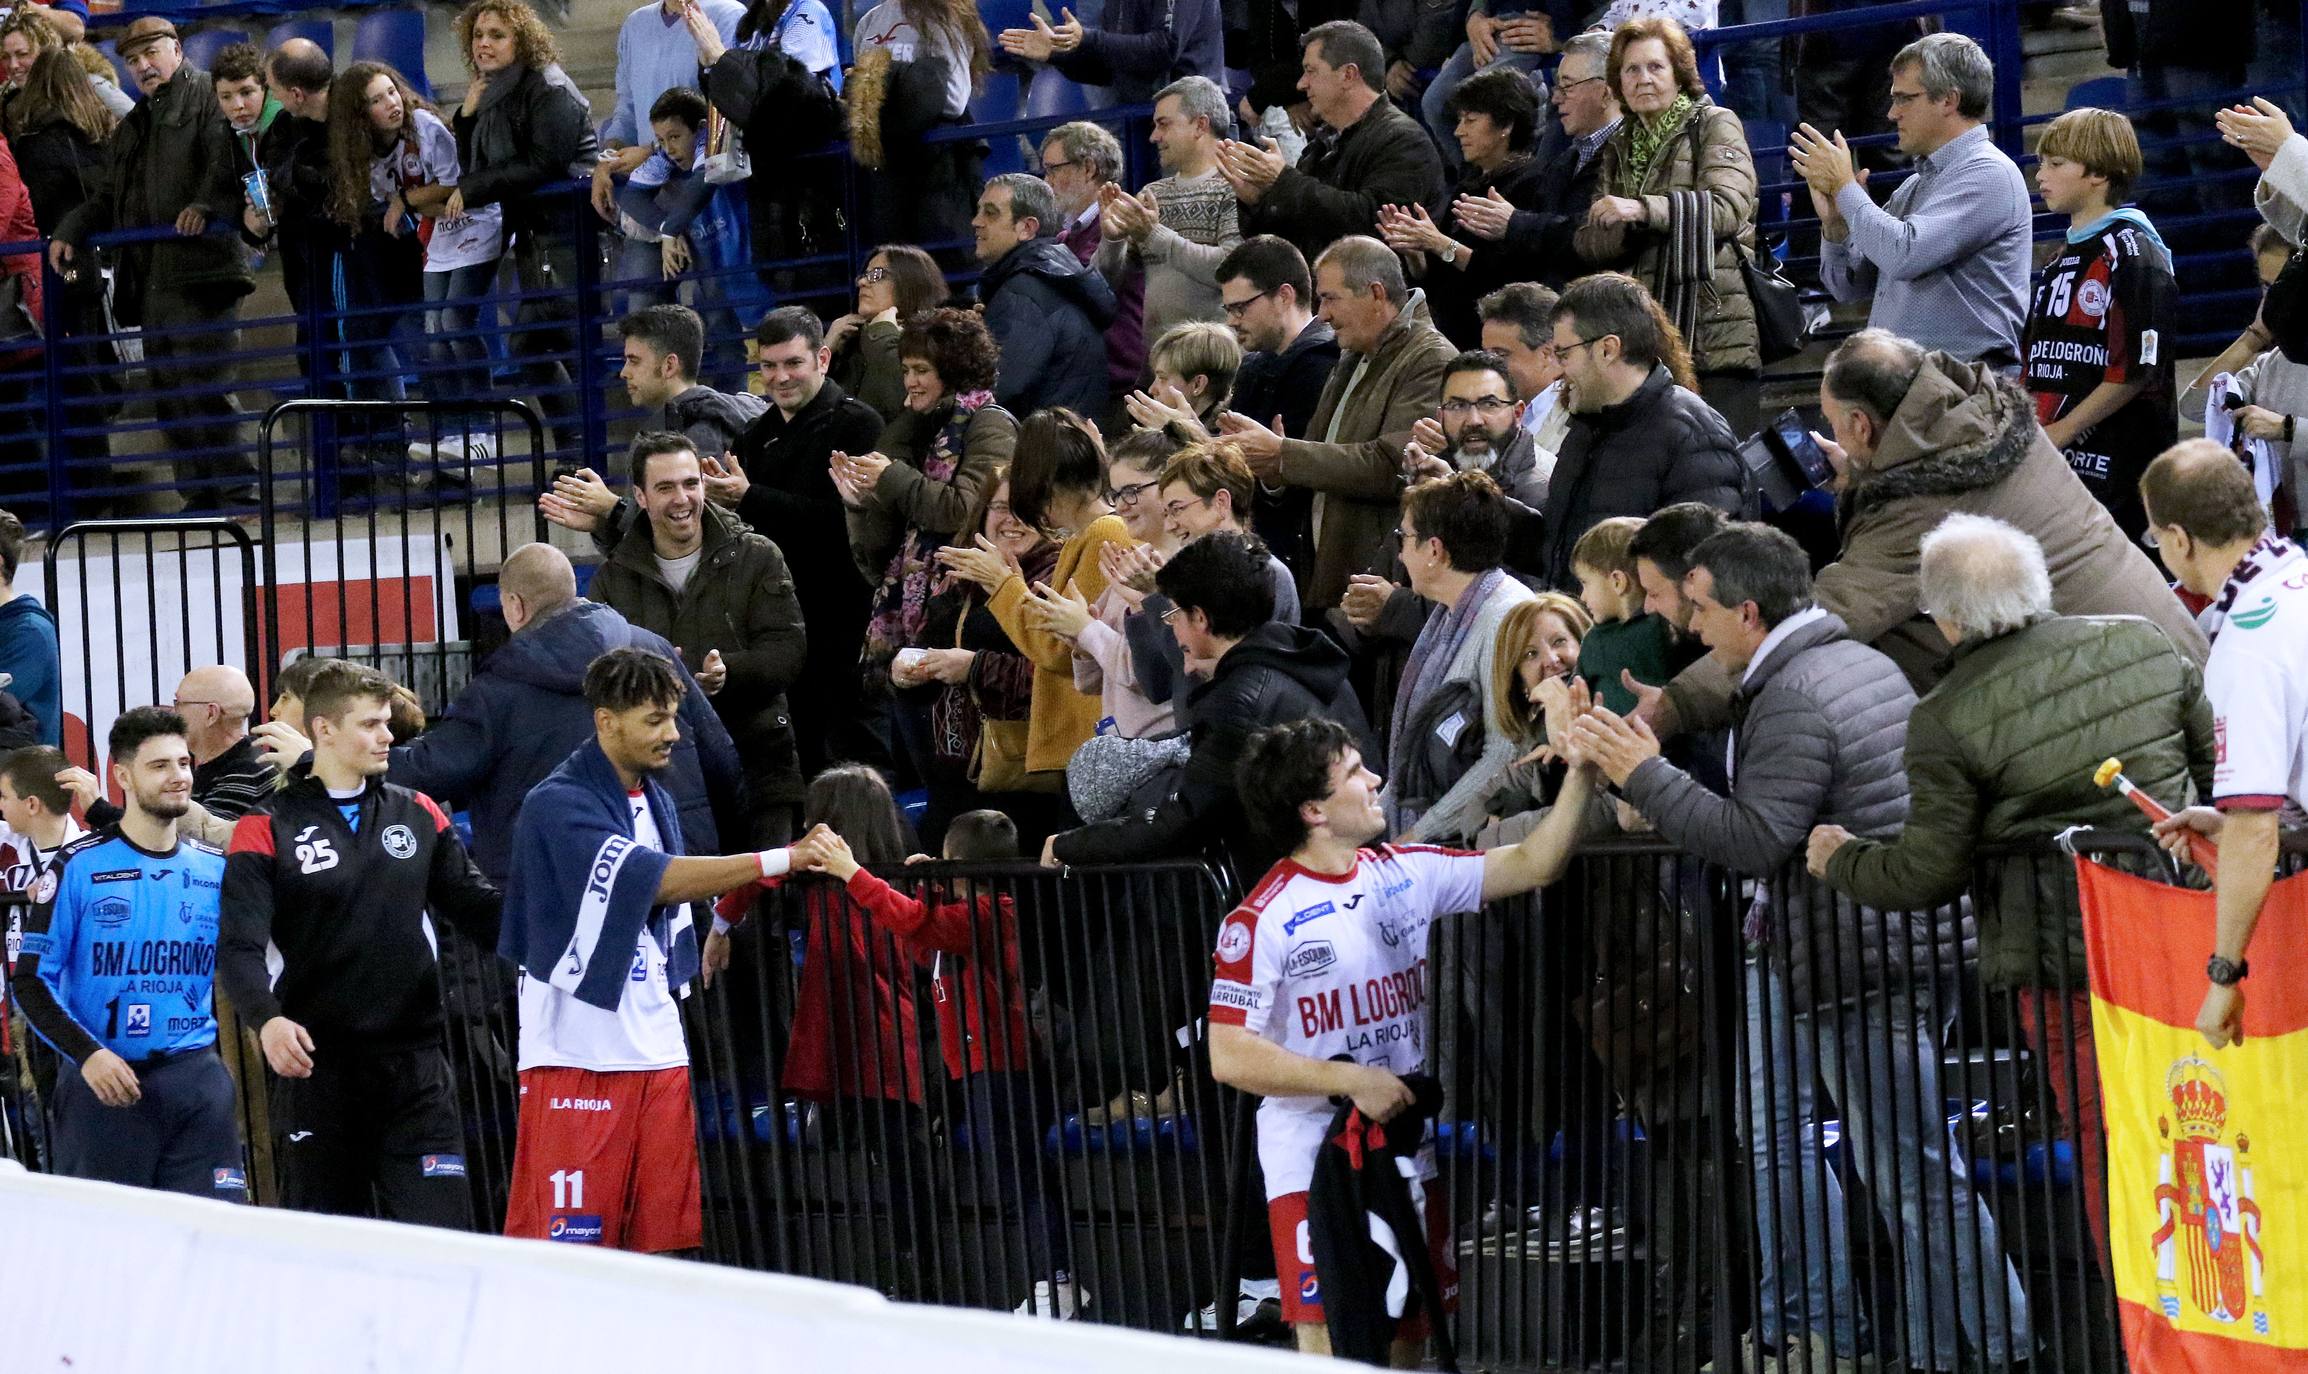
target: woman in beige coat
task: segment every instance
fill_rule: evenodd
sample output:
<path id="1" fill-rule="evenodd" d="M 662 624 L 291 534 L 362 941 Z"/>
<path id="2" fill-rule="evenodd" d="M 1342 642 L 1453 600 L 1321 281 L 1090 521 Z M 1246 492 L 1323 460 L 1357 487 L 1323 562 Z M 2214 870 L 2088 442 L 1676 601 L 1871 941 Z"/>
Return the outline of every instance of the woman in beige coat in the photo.
<path id="1" fill-rule="evenodd" d="M 1654 16 L 1628 21 L 1614 32 L 1607 73 L 1626 115 L 1599 154 L 1597 196 L 1574 240 L 1579 257 L 1594 270 L 1623 270 L 1646 284 L 1685 335 L 1698 367 L 1701 393 L 1741 437 L 1757 429 L 1761 362 L 1754 311 L 1741 270 L 1741 254 L 1754 252 L 1758 180 L 1739 115 L 1710 101 L 1699 78 L 1695 51 L 1685 31 L 1670 18 Z M 1693 236 L 1691 252 L 1674 251 L 1679 223 Z"/>

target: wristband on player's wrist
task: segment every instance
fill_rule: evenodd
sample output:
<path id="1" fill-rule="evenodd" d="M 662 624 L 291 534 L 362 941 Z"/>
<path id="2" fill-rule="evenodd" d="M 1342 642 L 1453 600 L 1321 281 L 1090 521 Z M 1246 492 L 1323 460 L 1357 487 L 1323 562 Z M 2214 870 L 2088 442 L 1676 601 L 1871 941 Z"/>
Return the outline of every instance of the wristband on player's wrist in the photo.
<path id="1" fill-rule="evenodd" d="M 791 850 L 787 846 L 773 849 L 759 851 L 756 856 L 762 876 L 766 878 L 775 878 L 787 874 L 791 868 Z"/>

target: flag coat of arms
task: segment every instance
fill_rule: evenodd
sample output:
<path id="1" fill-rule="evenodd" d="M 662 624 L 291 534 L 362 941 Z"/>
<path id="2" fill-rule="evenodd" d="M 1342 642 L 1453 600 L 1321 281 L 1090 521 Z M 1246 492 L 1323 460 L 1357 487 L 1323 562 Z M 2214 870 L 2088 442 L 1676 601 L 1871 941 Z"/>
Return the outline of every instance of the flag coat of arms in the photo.
<path id="1" fill-rule="evenodd" d="M 2243 1043 L 2213 1050 L 2194 1027 L 2207 982 L 2200 970 L 2215 944 L 2214 894 L 2176 888 L 2077 860 L 2106 1134 L 2109 1244 L 2129 1368 L 2142 1374 L 2308 1373 L 2308 1009 L 2308 980 L 2295 976 L 2289 954 L 2308 939 L 2308 874 L 2280 881 L 2271 890 L 2253 939 L 2253 952 L 2267 959 L 2246 982 Z"/>

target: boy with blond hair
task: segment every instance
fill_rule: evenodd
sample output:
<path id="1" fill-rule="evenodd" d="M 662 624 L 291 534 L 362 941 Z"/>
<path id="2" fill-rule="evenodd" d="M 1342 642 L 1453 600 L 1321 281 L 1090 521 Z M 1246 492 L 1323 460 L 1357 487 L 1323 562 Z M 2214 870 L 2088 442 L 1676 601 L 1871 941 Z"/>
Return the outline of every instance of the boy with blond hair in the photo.
<path id="1" fill-rule="evenodd" d="M 1662 616 L 1646 612 L 1631 545 L 1644 520 L 1634 517 L 1613 517 L 1595 523 L 1577 540 L 1572 551 L 1573 569 L 1579 583 L 1579 599 L 1594 617 L 1594 624 L 1580 645 L 1578 673 L 1597 692 L 1597 699 L 1615 713 L 1626 714 L 1638 704 L 1622 673 L 1645 685 L 1665 685 L 1678 665 L 1673 660 L 1673 629 Z"/>
<path id="2" fill-rule="evenodd" d="M 2143 156 L 2130 121 L 2116 112 L 2082 107 L 2054 119 L 2040 143 L 2037 181 L 2047 209 L 2070 219 L 2066 237 L 2039 277 L 2023 337 L 2024 383 L 2035 400 L 2039 421 L 2086 485 L 2134 540 L 2147 529 L 2136 486 L 2149 461 L 2178 439 L 2172 353 L 2161 336 L 2165 325 L 2176 318 L 2177 292 L 2169 250 L 2141 210 L 2122 206 L 2143 172 Z"/>

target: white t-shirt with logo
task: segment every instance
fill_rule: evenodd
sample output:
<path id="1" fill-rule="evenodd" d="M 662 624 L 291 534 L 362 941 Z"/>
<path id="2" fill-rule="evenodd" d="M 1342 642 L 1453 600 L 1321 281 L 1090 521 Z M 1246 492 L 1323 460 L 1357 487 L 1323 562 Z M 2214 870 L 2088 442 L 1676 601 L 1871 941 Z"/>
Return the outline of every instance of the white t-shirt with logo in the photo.
<path id="1" fill-rule="evenodd" d="M 2205 690 L 2214 712 L 2215 750 L 2212 802 L 2224 810 L 2277 810 L 2288 800 L 2308 803 L 2308 554 L 2290 541 L 2265 537 L 2253 547 L 2232 575 L 2217 608 L 2217 628 L 2205 673 Z"/>
<path id="2" fill-rule="evenodd" d="M 1426 1070 L 1428 954 L 1431 925 L 1437 917 L 1481 906 L 1484 860 L 1480 854 L 1412 844 L 1360 851 L 1353 871 L 1337 876 L 1314 873 L 1288 859 L 1275 866 L 1219 930 L 1209 1019 L 1212 1023 L 1240 1026 L 1306 1058 L 1330 1060 L 1342 1056 L 1404 1076 Z M 1257 1116 L 1258 1148 L 1270 1199 L 1308 1190 L 1317 1154 L 1335 1108 L 1323 1097 L 1267 1097 Z M 1422 1152 L 1425 1177 L 1433 1177 L 1432 1151 Z"/>
<path id="3" fill-rule="evenodd" d="M 687 1066 L 689 1059 L 677 1005 L 668 981 L 666 953 L 645 926 L 635 949 L 623 995 L 615 1012 L 603 1010 L 526 973 L 521 976 L 518 1005 L 520 1021 L 518 1068 L 571 1067 L 604 1072 L 648 1071 Z M 636 844 L 661 851 L 664 843 L 642 791 L 629 792 Z M 674 915 L 676 926 L 685 919 L 685 910 Z"/>

